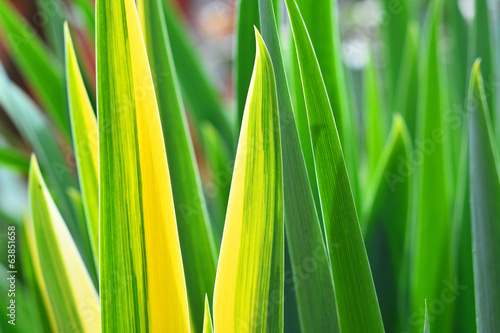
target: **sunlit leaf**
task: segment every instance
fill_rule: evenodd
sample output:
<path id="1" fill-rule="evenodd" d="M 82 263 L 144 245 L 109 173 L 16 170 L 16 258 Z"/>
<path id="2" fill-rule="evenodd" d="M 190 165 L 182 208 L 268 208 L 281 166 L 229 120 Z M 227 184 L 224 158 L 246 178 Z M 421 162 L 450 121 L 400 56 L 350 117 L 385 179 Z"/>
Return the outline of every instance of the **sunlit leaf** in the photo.
<path id="1" fill-rule="evenodd" d="M 200 331 L 203 324 L 202 320 L 204 311 L 203 302 L 205 295 L 212 300 L 215 277 L 217 256 L 213 239 L 211 223 L 209 218 L 197 164 L 180 93 L 180 89 L 173 61 L 163 10 L 162 0 L 137 0 L 150 67 L 155 69 L 152 74 L 157 99 L 171 179 L 172 191 L 174 200 L 177 224 L 186 280 L 186 284 L 194 330 Z"/>
<path id="2" fill-rule="evenodd" d="M 34 232 L 40 261 L 40 265 L 57 326 L 59 331 L 65 331 L 69 329 L 91 333 L 100 331 L 99 312 L 99 298 L 91 279 L 69 232 L 46 186 L 39 169 L 36 158 L 32 157 L 29 180 L 30 194 L 30 210 L 34 228 Z"/>
<path id="3" fill-rule="evenodd" d="M 101 319 L 103 332 L 123 332 L 132 329 L 142 332 L 189 332 L 189 314 L 183 268 L 168 166 L 155 92 L 137 11 L 133 0 L 106 1 L 98 0 L 96 4 L 97 38 L 98 121 L 99 127 L 100 227 L 100 278 L 102 313 Z"/>
<path id="4" fill-rule="evenodd" d="M 65 41 L 66 69 L 69 105 L 76 161 L 82 195 L 82 199 L 86 220 L 89 227 L 89 234 L 96 263 L 98 262 L 99 242 L 99 205 L 98 201 L 99 197 L 98 160 L 98 144 L 97 121 L 87 93 L 79 68 L 68 26 L 66 23 L 64 27 Z"/>
<path id="5" fill-rule="evenodd" d="M 272 63 L 266 48 L 259 34 L 256 32 L 257 52 L 253 75 L 249 90 L 236 157 L 230 196 L 218 266 L 214 296 L 214 332 L 283 332 L 283 288 L 284 278 L 283 267 L 284 253 L 283 202 L 280 137 L 276 93 Z"/>

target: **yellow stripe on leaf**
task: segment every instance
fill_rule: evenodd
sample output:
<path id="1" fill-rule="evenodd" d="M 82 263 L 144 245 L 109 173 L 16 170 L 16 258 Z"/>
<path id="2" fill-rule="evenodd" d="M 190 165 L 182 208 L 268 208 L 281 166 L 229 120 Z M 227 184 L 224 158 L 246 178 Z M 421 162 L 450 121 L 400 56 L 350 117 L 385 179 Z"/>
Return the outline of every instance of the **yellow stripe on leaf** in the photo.
<path id="1" fill-rule="evenodd" d="M 189 319 L 187 297 L 170 181 L 160 120 L 154 88 L 136 8 L 133 0 L 120 0 L 114 1 L 98 0 L 96 4 L 97 22 L 97 66 L 99 142 L 100 208 L 100 261 L 102 304 L 102 324 L 104 332 L 189 332 Z"/>
<path id="2" fill-rule="evenodd" d="M 66 71 L 69 105 L 74 148 L 80 185 L 82 192 L 83 205 L 93 252 L 94 252 L 95 263 L 98 264 L 99 211 L 98 194 L 99 196 L 98 177 L 98 144 L 97 121 L 81 75 L 67 22 L 64 27 L 66 62 Z"/>
<path id="3" fill-rule="evenodd" d="M 99 315 L 100 313 L 98 296 L 96 291 L 75 244 L 46 186 L 41 174 L 35 156 L 31 162 L 29 182 L 31 216 L 34 226 L 34 232 L 40 261 L 40 265 L 57 326 L 59 331 L 64 332 L 71 330 L 86 333 L 94 333 L 100 331 Z"/>
<path id="4" fill-rule="evenodd" d="M 269 55 L 260 35 L 256 31 L 257 51 L 255 64 L 244 114 L 235 165 L 218 267 L 214 297 L 214 332 L 283 332 L 283 225 L 281 153 L 276 90 L 272 65 Z"/>

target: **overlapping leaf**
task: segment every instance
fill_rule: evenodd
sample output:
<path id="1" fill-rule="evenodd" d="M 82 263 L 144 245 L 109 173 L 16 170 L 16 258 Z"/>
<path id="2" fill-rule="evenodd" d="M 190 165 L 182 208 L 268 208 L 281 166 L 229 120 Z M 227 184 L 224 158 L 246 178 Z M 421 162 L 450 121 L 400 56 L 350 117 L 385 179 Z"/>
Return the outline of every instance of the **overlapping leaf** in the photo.
<path id="1" fill-rule="evenodd" d="M 319 191 L 328 247 L 332 268 L 339 324 L 342 330 L 350 331 L 383 332 L 383 326 L 372 277 L 358 219 L 352 192 L 336 125 L 319 65 L 314 53 L 306 28 L 295 3 L 291 0 L 286 2 L 289 14 L 298 57 L 313 150 Z"/>

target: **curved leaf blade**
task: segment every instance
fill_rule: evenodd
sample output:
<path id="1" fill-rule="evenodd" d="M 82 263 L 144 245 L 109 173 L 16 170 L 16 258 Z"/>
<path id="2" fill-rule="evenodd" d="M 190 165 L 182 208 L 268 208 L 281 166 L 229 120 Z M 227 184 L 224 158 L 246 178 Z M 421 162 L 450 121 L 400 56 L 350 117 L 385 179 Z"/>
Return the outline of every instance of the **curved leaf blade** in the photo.
<path id="1" fill-rule="evenodd" d="M 250 86 L 238 147 L 218 266 L 214 296 L 214 332 L 283 332 L 283 285 L 284 281 L 283 266 L 284 258 L 283 201 L 280 139 L 276 93 L 272 63 L 263 41 L 256 30 L 257 52 L 252 80 Z"/>
<path id="2" fill-rule="evenodd" d="M 41 174 L 35 157 L 32 157 L 29 179 L 30 203 L 31 218 L 33 222 L 37 248 L 39 255 L 41 269 L 43 274 L 58 330 L 63 331 L 70 329 L 76 329 L 82 332 L 91 333 L 100 331 L 99 314 L 99 298 L 89 275 L 67 228 L 46 186 Z"/>
<path id="3" fill-rule="evenodd" d="M 99 241 L 99 203 L 98 146 L 98 138 L 97 121 L 80 72 L 75 52 L 68 25 L 66 22 L 64 26 L 66 69 L 70 115 L 76 161 L 80 185 L 82 193 L 82 200 L 94 257 L 96 263 L 98 263 Z"/>

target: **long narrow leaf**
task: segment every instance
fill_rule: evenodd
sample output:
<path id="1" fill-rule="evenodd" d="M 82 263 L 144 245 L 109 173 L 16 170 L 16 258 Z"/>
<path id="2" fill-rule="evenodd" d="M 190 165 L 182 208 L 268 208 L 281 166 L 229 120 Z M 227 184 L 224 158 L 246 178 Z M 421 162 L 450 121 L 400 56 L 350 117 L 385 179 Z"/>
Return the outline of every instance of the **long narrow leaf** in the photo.
<path id="1" fill-rule="evenodd" d="M 480 70 L 480 62 L 476 61 L 472 70 L 470 92 L 469 156 L 470 176 L 470 193 L 474 266 L 474 275 L 477 327 L 478 332 L 488 332 L 495 331 L 500 325 L 500 318 L 498 314 L 500 310 L 500 268 L 497 261 L 500 256 L 500 227 L 497 222 L 500 215 L 500 183 L 497 150 L 495 143 L 483 81 Z"/>
<path id="2" fill-rule="evenodd" d="M 98 261 L 99 243 L 98 239 L 99 235 L 99 205 L 98 200 L 99 196 L 98 173 L 98 142 L 97 123 L 95 115 L 84 85 L 77 61 L 67 22 L 64 27 L 65 41 L 66 67 L 70 115 L 73 135 L 73 140 L 76 158 L 77 167 L 82 194 L 82 198 L 87 224 L 89 227 L 89 234 L 96 264 Z"/>
<path id="3" fill-rule="evenodd" d="M 383 332 L 383 325 L 360 227 L 337 129 L 325 86 L 322 79 L 321 72 L 312 47 L 306 28 L 295 3 L 291 0 L 286 1 L 289 14 L 298 57 L 312 142 L 318 185 L 330 259 L 332 268 L 339 324 L 342 330 L 350 331 Z"/>
<path id="4" fill-rule="evenodd" d="M 171 51 L 163 11 L 163 5 L 161 0 L 140 0 L 137 2 L 147 49 L 150 67 L 155 69 L 152 73 L 162 126 L 171 180 L 177 223 L 186 279 L 186 284 L 194 329 L 200 331 L 203 325 L 203 302 L 205 294 L 212 300 L 215 278 L 217 257 L 209 218 L 193 147 L 189 131 Z"/>
<path id="5" fill-rule="evenodd" d="M 443 1 L 439 0 L 433 2 L 429 8 L 419 76 L 419 84 L 417 140 L 415 163 L 417 167 L 416 230 L 414 241 L 411 278 L 412 294 L 412 306 L 411 313 L 418 313 L 423 314 L 425 298 L 429 301 L 431 312 L 431 322 L 437 332 L 448 332 L 451 328 L 454 303 L 449 301 L 440 311 L 435 310 L 436 302 L 442 302 L 442 292 L 447 289 L 448 284 L 453 283 L 451 252 L 451 220 L 450 181 L 452 176 L 449 161 L 449 139 L 446 135 L 446 125 L 444 121 L 444 88 L 439 49 L 439 27 L 442 15 Z M 411 332 L 421 331 L 421 327 L 413 325 Z"/>
<path id="6" fill-rule="evenodd" d="M 108 332 L 121 332 L 133 329 L 138 332 L 189 332 L 189 314 L 183 268 L 170 181 L 158 107 L 137 11 L 133 0 L 120 0 L 116 1 L 98 0 L 96 4 L 97 22 L 97 58 L 100 198 L 100 263 L 102 318 L 102 330 Z"/>
<path id="7" fill-rule="evenodd" d="M 214 295 L 214 332 L 283 332 L 283 292 L 284 274 L 283 270 L 284 252 L 283 205 L 280 138 L 276 91 L 272 63 L 263 41 L 256 30 L 257 50 L 254 72 L 250 86 L 239 142 L 218 267 Z"/>
<path id="8" fill-rule="evenodd" d="M 323 239 L 304 159 L 301 148 L 281 52 L 277 27 L 274 16 L 273 6 L 271 0 L 260 0 L 259 5 L 263 38 L 269 49 L 276 79 L 283 164 L 285 229 L 287 237 L 287 244 L 289 252 L 301 326 L 304 332 L 338 332 L 338 325 L 333 282 L 328 261 L 328 257 Z M 313 274 L 304 274 L 308 262 L 314 262 L 315 270 Z"/>
<path id="9" fill-rule="evenodd" d="M 100 332 L 99 311 L 99 301 L 98 296 L 90 277 L 60 213 L 51 197 L 40 172 L 36 158 L 32 157 L 29 180 L 31 217 L 34 225 L 36 244 L 39 254 L 41 268 L 57 326 L 59 331 L 64 331 L 72 329 L 87 333 Z"/>
<path id="10" fill-rule="evenodd" d="M 209 304 L 207 296 L 205 296 L 204 316 L 203 325 L 203 333 L 213 333 L 213 326 L 211 317 Z"/>

